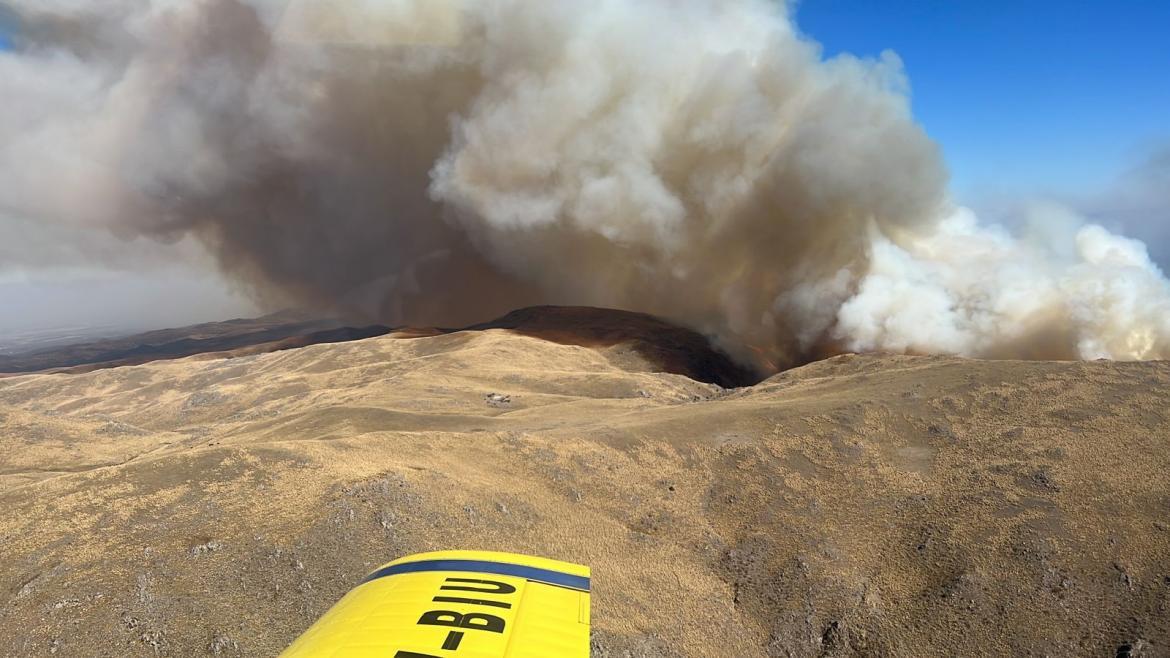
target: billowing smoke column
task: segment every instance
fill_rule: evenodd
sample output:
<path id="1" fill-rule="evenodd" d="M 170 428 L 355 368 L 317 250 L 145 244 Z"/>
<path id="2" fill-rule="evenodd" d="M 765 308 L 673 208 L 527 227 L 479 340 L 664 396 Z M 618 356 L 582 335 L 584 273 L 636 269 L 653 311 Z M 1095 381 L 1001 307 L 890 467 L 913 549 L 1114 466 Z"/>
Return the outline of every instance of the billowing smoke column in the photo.
<path id="1" fill-rule="evenodd" d="M 942 156 L 911 117 L 898 58 L 822 60 L 817 46 L 799 35 L 782 5 L 762 0 L 259 0 L 18 0 L 8 3 L 22 21 L 15 50 L 0 55 L 0 208 L 41 221 L 105 225 L 122 234 L 173 240 L 193 234 L 260 297 L 360 312 L 388 323 L 460 325 L 532 303 L 582 304 L 633 309 L 670 317 L 716 336 L 737 355 L 782 366 L 834 350 L 883 350 L 995 357 L 1147 359 L 1170 357 L 1170 287 L 1141 244 L 1066 217 L 1047 217 L 1019 235 L 979 224 L 969 211 L 949 204 Z"/>

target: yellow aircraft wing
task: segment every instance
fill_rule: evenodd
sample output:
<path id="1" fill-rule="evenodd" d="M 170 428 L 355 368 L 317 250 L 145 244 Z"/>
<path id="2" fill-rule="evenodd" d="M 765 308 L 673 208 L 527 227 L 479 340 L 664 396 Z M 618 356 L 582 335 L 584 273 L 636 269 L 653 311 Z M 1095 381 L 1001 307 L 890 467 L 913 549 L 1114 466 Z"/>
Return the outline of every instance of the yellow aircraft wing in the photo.
<path id="1" fill-rule="evenodd" d="M 445 551 L 410 556 L 395 560 L 372 573 L 293 643 L 280 658 L 589 658 L 590 568 L 548 559 L 504 553 L 472 551 Z"/>

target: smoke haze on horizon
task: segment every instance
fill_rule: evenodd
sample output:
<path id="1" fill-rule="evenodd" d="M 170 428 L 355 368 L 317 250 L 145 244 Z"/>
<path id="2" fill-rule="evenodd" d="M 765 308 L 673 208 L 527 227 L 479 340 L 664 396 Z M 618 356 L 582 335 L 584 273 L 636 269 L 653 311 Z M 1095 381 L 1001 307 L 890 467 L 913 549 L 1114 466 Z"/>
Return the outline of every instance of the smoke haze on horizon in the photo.
<path id="1" fill-rule="evenodd" d="M 200 263 L 199 243 L 223 273 L 264 306 L 295 304 L 355 314 L 390 324 L 464 325 L 533 303 L 610 306 L 658 314 L 715 335 L 733 354 L 750 359 L 755 347 L 780 366 L 829 352 L 879 350 L 992 357 L 1145 359 L 1170 357 L 1170 286 L 1143 244 L 1101 227 L 1133 224 L 1134 213 L 1165 210 L 1141 191 L 1129 218 L 1105 219 L 1102 203 L 1085 219 L 1062 207 L 1034 204 L 1004 227 L 987 224 L 949 199 L 943 155 L 911 117 L 906 82 L 898 57 L 823 59 L 817 45 L 800 34 L 783 6 L 761 0 L 606 0 L 588 5 L 569 0 L 305 0 L 116 0 L 98 8 L 80 0 L 17 0 L 6 3 L 22 22 L 13 50 L 1 52 L 0 168 L 0 229 L 32 223 L 22 244 L 1 252 L 0 275 L 52 259 L 77 267 L 105 264 L 132 271 L 140 259 Z M 116 236 L 110 245 L 77 249 L 64 247 L 78 231 Z"/>

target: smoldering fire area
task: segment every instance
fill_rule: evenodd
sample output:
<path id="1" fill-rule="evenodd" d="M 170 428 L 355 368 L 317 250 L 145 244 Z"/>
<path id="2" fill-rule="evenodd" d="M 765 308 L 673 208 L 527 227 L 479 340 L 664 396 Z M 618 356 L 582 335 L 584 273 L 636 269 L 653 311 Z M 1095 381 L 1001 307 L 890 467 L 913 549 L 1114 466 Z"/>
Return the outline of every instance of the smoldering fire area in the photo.
<path id="1" fill-rule="evenodd" d="M 584 305 L 648 312 L 712 335 L 743 362 L 780 369 L 828 352 L 875 351 L 1005 358 L 1163 359 L 1170 348 L 1170 287 L 1142 244 L 1070 215 L 1021 218 L 1022 231 L 988 225 L 948 199 L 942 154 L 911 117 L 906 80 L 897 57 L 823 59 L 818 45 L 800 33 L 784 5 L 763 0 L 576 3 L 520 0 L 352 2 L 241 0 L 89 3 L 9 1 L 23 28 L 0 60 L 6 100 L 0 113 L 0 207 L 49 227 L 70 224 L 171 241 L 192 235 L 210 251 L 221 269 L 261 301 L 348 313 L 381 324 L 462 326 L 533 304 Z"/>

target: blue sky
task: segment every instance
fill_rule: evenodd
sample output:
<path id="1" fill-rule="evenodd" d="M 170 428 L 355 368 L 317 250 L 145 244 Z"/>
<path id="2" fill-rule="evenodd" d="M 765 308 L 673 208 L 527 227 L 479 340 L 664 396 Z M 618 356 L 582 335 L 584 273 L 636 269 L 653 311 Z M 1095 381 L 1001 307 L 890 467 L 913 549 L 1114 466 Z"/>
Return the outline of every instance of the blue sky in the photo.
<path id="1" fill-rule="evenodd" d="M 869 57 L 889 48 L 901 55 L 912 86 L 914 113 L 930 135 L 941 143 L 953 176 L 952 187 L 961 200 L 990 195 L 1033 193 L 1064 195 L 1104 186 L 1160 145 L 1170 144 L 1170 2 L 1163 0 L 1088 1 L 1084 0 L 799 0 L 795 16 L 800 29 L 824 45 L 826 56 L 846 52 Z"/>
<path id="2" fill-rule="evenodd" d="M 6 10 L 0 6 L 0 51 L 6 50 L 11 47 L 11 34 L 14 29 L 13 20 L 7 14 Z"/>

